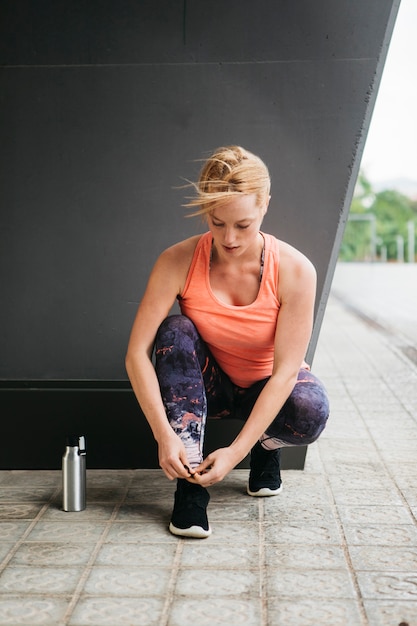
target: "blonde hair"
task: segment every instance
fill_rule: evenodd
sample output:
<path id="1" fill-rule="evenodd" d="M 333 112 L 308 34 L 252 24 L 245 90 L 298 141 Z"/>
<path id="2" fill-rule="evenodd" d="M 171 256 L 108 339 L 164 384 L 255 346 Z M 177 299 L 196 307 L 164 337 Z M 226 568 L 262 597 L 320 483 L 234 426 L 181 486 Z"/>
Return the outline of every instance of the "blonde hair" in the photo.
<path id="1" fill-rule="evenodd" d="M 191 183 L 196 193 L 184 206 L 189 207 L 201 207 L 189 216 L 201 215 L 205 216 L 213 210 L 214 206 L 224 203 L 241 194 L 249 195 L 255 194 L 259 206 L 269 198 L 270 188 L 270 176 L 267 167 L 259 157 L 239 146 L 219 147 L 204 163 L 197 183 Z"/>

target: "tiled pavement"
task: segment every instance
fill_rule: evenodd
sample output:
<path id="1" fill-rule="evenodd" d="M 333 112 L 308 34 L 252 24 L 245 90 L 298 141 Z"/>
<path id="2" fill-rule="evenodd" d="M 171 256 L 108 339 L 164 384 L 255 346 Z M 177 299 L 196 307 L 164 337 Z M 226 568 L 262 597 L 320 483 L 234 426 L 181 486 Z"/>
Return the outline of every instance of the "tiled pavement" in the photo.
<path id="1" fill-rule="evenodd" d="M 210 519 L 214 534 L 206 540 L 183 540 L 170 535 L 167 529 L 174 487 L 157 471 L 90 471 L 88 475 L 88 507 L 82 514 L 61 512 L 60 472 L 0 472 L 0 626 L 46 625 L 177 626 L 382 626 L 417 625 L 417 486 L 416 475 L 417 419 L 417 369 L 393 342 L 391 337 L 370 326 L 331 298 L 327 309 L 313 370 L 326 383 L 332 402 L 331 422 L 319 441 L 309 448 L 305 471 L 283 471 L 284 490 L 276 499 L 253 499 L 244 494 L 247 470 L 237 470 L 211 490 Z"/>

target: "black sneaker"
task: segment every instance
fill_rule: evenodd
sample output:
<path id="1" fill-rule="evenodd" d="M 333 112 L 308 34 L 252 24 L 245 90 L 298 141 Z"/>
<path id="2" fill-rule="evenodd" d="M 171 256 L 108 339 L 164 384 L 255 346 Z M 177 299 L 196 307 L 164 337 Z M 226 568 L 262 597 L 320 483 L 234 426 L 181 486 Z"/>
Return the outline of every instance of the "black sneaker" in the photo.
<path id="1" fill-rule="evenodd" d="M 200 485 L 191 483 L 184 479 L 177 479 L 177 489 L 175 493 L 175 500 L 169 529 L 174 535 L 197 538 L 207 538 L 212 532 L 209 526 L 206 510 L 210 497 L 208 491 Z"/>
<path id="2" fill-rule="evenodd" d="M 278 494 L 282 489 L 282 483 L 280 473 L 280 449 L 272 450 L 266 450 L 258 441 L 251 451 L 250 469 L 249 480 L 247 488 L 247 493 L 252 496 L 273 496 Z"/>

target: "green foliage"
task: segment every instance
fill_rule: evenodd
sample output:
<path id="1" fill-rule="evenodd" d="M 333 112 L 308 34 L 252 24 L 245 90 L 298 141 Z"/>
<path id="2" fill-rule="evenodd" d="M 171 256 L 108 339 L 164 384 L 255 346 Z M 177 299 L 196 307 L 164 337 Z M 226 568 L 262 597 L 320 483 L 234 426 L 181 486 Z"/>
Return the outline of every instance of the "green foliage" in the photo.
<path id="1" fill-rule="evenodd" d="M 411 220 L 417 225 L 417 201 L 413 200 L 396 190 L 388 189 L 376 193 L 362 171 L 359 175 L 339 255 L 340 261 L 369 261 L 377 259 L 388 260 L 397 260 L 398 238 L 402 238 L 404 245 L 404 253 L 408 255 L 408 224 Z"/>

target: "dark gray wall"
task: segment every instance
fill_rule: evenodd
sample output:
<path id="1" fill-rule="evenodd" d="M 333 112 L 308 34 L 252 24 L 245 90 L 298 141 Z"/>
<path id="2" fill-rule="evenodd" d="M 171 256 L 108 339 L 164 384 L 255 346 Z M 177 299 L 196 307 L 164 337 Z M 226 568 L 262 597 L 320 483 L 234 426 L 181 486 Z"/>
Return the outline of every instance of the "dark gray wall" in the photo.
<path id="1" fill-rule="evenodd" d="M 184 219 L 183 191 L 176 189 L 187 178 L 196 179 L 201 159 L 217 146 L 238 142 L 266 160 L 272 175 L 272 202 L 263 228 L 303 250 L 317 267 L 319 278 L 316 323 L 309 357 L 313 356 L 360 158 L 399 1 L 395 0 L 322 0 L 318 2 L 278 0 L 148 0 L 140 2 L 38 2 L 2 0 L 0 21 L 1 103 L 1 236 L 0 378 L 3 382 L 7 419 L 35 437 L 46 429 L 60 435 L 78 418 L 59 418 L 56 406 L 46 426 L 47 403 L 39 413 L 36 431 L 31 417 L 15 400 L 22 388 L 21 381 L 32 381 L 28 387 L 50 386 L 50 381 L 63 381 L 76 389 L 80 380 L 94 388 L 105 381 L 125 385 L 124 355 L 131 324 L 151 266 L 161 250 L 179 239 L 201 231 L 200 221 Z M 123 426 L 101 406 L 86 413 L 82 398 L 76 406 L 84 417 L 80 426 L 94 438 L 103 423 L 122 443 L 136 433 L 138 414 L 133 410 Z M 97 465 L 110 463 L 107 451 L 97 455 Z M 126 464 L 136 463 L 128 453 Z"/>

